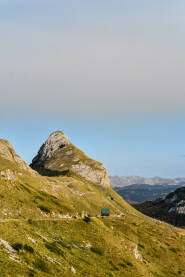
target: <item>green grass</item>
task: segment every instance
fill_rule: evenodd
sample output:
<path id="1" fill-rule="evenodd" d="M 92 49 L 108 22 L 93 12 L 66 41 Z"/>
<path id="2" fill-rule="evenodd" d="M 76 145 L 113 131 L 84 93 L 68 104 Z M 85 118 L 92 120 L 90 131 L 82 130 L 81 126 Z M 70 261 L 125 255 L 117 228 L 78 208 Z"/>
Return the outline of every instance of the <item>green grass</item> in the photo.
<path id="1" fill-rule="evenodd" d="M 185 274 L 184 256 L 185 246 L 185 236 L 180 236 L 165 225 L 159 226 L 157 221 L 150 225 L 142 219 L 136 219 L 138 224 L 137 231 L 130 223 L 135 220 L 134 216 L 128 216 L 128 222 L 123 219 L 116 220 L 111 218 L 99 219 L 93 218 L 88 225 L 81 219 L 77 219 L 57 221 L 35 221 L 33 225 L 26 222 L 0 222 L 0 229 L 1 239 L 6 240 L 11 246 L 21 244 L 21 247 L 16 247 L 16 254 L 21 262 L 18 263 L 10 259 L 3 245 L 0 246 L 0 258 L 1 262 L 0 267 L 3 276 L 7 276 L 8 272 L 17 276 L 29 276 L 30 273 L 34 276 L 72 276 L 71 267 L 74 267 L 76 271 L 76 276 L 85 276 L 89 274 L 93 276 L 109 276 L 110 273 L 113 276 L 132 276 L 139 277 L 150 276 L 154 277 L 159 276 L 176 276 Z M 143 262 L 139 261 L 134 257 L 133 250 L 136 245 L 141 245 L 141 242 L 144 248 L 138 246 L 138 250 L 143 258 Z M 178 254 L 171 250 L 174 246 L 178 249 Z M 164 249 L 159 248 L 162 242 Z M 167 241 L 170 247 L 165 246 Z M 174 242 L 172 237 L 177 237 Z"/>
<path id="2" fill-rule="evenodd" d="M 20 168 L 17 163 L 11 162 L 0 156 L 0 171 L 10 169 L 14 174 L 16 180 L 0 180 L 0 233 L 0 268 L 1 276 L 30 277 L 42 277 L 57 276 L 61 277 L 82 276 L 102 277 L 106 276 L 121 277 L 164 277 L 185 276 L 185 265 L 184 261 L 185 245 L 185 237 L 180 229 L 176 229 L 170 225 L 155 220 L 143 215 L 130 206 L 115 192 L 110 188 L 106 188 L 96 185 L 73 173 L 68 176 L 45 177 L 33 174 Z M 111 217 L 95 217 L 105 207 L 110 209 Z M 60 219 L 61 215 L 67 214 L 76 215 L 71 219 Z M 142 257 L 142 261 L 136 259 L 134 254 L 136 249 Z M 84 220 L 80 215 L 89 213 L 92 217 Z M 120 218 L 116 217 L 117 214 L 123 214 Z M 76 274 L 72 272 L 74 267 Z"/>

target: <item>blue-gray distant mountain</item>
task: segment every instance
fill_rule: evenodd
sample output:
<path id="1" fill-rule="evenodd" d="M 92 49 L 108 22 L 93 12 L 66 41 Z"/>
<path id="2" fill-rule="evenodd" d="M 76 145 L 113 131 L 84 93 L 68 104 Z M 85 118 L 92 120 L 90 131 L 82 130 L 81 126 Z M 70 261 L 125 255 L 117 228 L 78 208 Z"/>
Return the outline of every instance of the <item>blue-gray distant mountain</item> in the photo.
<path id="1" fill-rule="evenodd" d="M 159 185 L 137 184 L 133 184 L 133 185 L 122 187 L 114 187 L 114 190 L 125 200 L 129 203 L 132 204 L 138 203 L 150 200 L 156 200 L 154 199 L 165 197 L 168 193 L 172 192 L 178 188 L 182 186 L 183 185 L 169 185 L 165 184 Z"/>
<path id="2" fill-rule="evenodd" d="M 172 192 L 178 188 L 185 186 L 185 178 L 175 178 L 175 179 L 156 177 L 151 178 L 147 178 L 136 176 L 130 176 L 126 177 L 122 176 L 110 176 L 111 184 L 111 185 L 117 193 L 121 195 L 127 202 L 131 204 L 138 203 L 150 200 L 154 200 L 158 198 L 162 198 L 166 196 L 168 193 Z"/>
<path id="3" fill-rule="evenodd" d="M 135 184 L 139 184 L 158 185 L 178 185 L 182 186 L 185 185 L 185 178 L 173 178 L 175 179 L 169 178 L 164 178 L 158 177 L 146 178 L 138 176 L 110 176 L 111 184 L 112 187 L 123 187 Z"/>

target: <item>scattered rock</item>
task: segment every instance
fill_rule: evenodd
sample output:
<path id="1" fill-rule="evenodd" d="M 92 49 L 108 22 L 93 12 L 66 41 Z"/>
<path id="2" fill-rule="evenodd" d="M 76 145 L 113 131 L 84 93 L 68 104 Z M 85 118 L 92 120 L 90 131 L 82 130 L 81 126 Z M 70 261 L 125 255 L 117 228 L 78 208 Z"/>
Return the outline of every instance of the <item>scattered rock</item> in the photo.
<path id="1" fill-rule="evenodd" d="M 71 272 L 75 274 L 76 274 L 76 271 L 74 267 L 72 265 L 71 270 Z"/>
<path id="2" fill-rule="evenodd" d="M 138 260 L 142 262 L 143 261 L 143 257 L 142 256 L 138 251 L 138 247 L 139 246 L 135 245 L 133 252 L 134 257 Z"/>

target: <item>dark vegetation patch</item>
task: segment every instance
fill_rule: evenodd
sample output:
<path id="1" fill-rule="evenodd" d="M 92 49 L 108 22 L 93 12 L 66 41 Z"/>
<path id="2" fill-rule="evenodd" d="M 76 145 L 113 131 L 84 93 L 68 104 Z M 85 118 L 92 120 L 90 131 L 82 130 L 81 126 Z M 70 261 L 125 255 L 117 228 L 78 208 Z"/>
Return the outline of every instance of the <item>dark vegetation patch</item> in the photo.
<path id="1" fill-rule="evenodd" d="M 67 249 L 71 250 L 71 246 L 65 243 L 62 239 L 63 238 L 57 237 L 56 236 L 55 240 L 59 245 Z"/>
<path id="2" fill-rule="evenodd" d="M 89 216 L 85 216 L 83 219 L 84 222 L 88 223 L 92 220 L 91 219 Z"/>
<path id="3" fill-rule="evenodd" d="M 31 224 L 29 225 L 33 224 L 33 220 L 32 219 L 28 219 L 28 224 Z"/>
<path id="4" fill-rule="evenodd" d="M 118 267 L 114 265 L 112 261 L 109 261 L 109 264 L 113 267 L 111 268 L 115 271 L 118 271 L 120 269 Z"/>
<path id="5" fill-rule="evenodd" d="M 23 188 L 22 189 L 29 193 L 31 193 L 31 190 L 25 185 L 21 184 L 19 185 Z"/>
<path id="6" fill-rule="evenodd" d="M 50 213 L 51 212 L 50 208 L 42 205 L 38 205 L 38 208 L 42 211 L 46 213 Z"/>
<path id="7" fill-rule="evenodd" d="M 14 250 L 19 251 L 23 249 L 23 244 L 21 243 L 15 243 L 11 245 Z"/>
<path id="8" fill-rule="evenodd" d="M 175 253 L 179 252 L 178 251 L 178 249 L 174 248 L 170 248 L 168 249 Z"/>
<path id="9" fill-rule="evenodd" d="M 24 246 L 24 250 L 32 254 L 34 253 L 34 249 L 30 246 L 26 244 Z"/>
<path id="10" fill-rule="evenodd" d="M 39 200 L 44 201 L 44 198 L 38 195 L 35 197 L 35 200 Z"/>
<path id="11" fill-rule="evenodd" d="M 38 258 L 34 263 L 35 267 L 36 267 L 41 271 L 45 272 L 46 273 L 50 273 L 50 270 L 48 266 L 45 261 L 41 260 L 43 259 Z"/>
<path id="12" fill-rule="evenodd" d="M 69 176 L 70 178 L 70 171 L 68 170 L 60 171 L 56 170 L 52 170 L 46 169 L 42 166 L 40 165 L 41 166 L 36 166 L 32 165 L 30 166 L 40 174 L 43 176 L 55 177 L 60 176 Z"/>
<path id="13" fill-rule="evenodd" d="M 129 261 L 125 261 L 126 265 L 133 267 L 133 264 Z"/>
<path id="14" fill-rule="evenodd" d="M 121 263 L 118 265 L 124 268 L 126 267 L 126 264 L 122 263 Z"/>
<path id="15" fill-rule="evenodd" d="M 103 256 L 104 252 L 102 249 L 95 247 L 91 247 L 90 250 L 94 253 L 99 254 L 97 255 Z"/>
<path id="16" fill-rule="evenodd" d="M 138 246 L 143 249 L 145 248 L 144 245 L 143 246 L 140 242 L 138 245 Z"/>
<path id="17" fill-rule="evenodd" d="M 29 273 L 28 271 L 28 276 L 30 277 L 34 277 L 35 275 L 35 271 L 32 269 L 30 269 Z"/>
<path id="18" fill-rule="evenodd" d="M 80 260 L 83 262 L 88 265 L 92 265 L 93 264 L 81 257 L 79 257 L 79 261 Z"/>
<path id="19" fill-rule="evenodd" d="M 50 243 L 45 243 L 46 248 L 52 252 L 60 256 L 64 257 L 64 251 L 60 248 L 58 247 L 57 242 L 54 242 Z"/>

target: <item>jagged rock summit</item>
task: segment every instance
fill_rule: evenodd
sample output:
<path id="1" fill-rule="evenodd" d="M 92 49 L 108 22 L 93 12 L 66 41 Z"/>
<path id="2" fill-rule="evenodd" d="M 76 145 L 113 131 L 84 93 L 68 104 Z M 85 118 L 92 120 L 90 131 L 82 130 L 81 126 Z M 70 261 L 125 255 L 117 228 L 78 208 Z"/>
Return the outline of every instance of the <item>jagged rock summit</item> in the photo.
<path id="1" fill-rule="evenodd" d="M 57 131 L 53 133 L 52 133 L 47 140 L 41 147 L 36 157 L 33 159 L 32 164 L 36 164 L 46 160 L 52 157 L 57 150 L 62 148 L 69 144 L 69 141 L 67 136 L 61 131 Z"/>
<path id="2" fill-rule="evenodd" d="M 51 175 L 51 176 L 55 175 L 76 174 L 94 183 L 105 187 L 110 186 L 110 182 L 107 171 L 103 164 L 92 159 L 85 155 L 81 150 L 76 147 L 71 143 L 66 135 L 61 131 L 56 131 L 51 134 L 44 144 L 40 148 L 37 155 L 33 160 L 31 166 L 33 169 L 37 170 L 40 174 L 45 175 Z"/>

